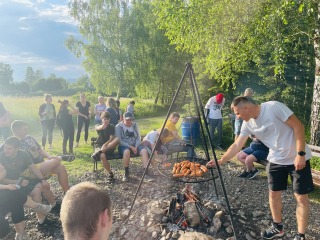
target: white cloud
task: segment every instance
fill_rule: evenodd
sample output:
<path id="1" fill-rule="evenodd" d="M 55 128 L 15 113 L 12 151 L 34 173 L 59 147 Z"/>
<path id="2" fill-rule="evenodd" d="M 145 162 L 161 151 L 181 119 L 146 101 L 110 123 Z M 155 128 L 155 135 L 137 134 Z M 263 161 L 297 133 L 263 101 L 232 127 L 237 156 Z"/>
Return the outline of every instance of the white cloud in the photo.
<path id="1" fill-rule="evenodd" d="M 35 4 L 30 0 L 11 0 L 11 2 L 25 5 L 28 7 L 34 7 Z"/>
<path id="2" fill-rule="evenodd" d="M 53 21 L 66 23 L 70 24 L 74 24 L 75 22 L 71 17 L 69 14 L 69 9 L 67 5 L 58 5 L 50 4 L 50 7 L 48 8 L 38 9 L 37 8 L 38 16 L 48 19 L 52 19 Z"/>
<path id="3" fill-rule="evenodd" d="M 42 64 L 46 62 L 47 62 L 47 60 L 43 58 L 35 56 L 28 52 L 22 52 L 18 55 L 0 55 L 0 62 L 4 62 L 7 64 L 13 65 L 14 64 Z"/>
<path id="4" fill-rule="evenodd" d="M 83 71 L 83 70 L 80 65 L 72 64 L 66 64 L 64 65 L 58 65 L 53 68 L 55 71 L 62 72 L 73 70 L 76 70 Z"/>

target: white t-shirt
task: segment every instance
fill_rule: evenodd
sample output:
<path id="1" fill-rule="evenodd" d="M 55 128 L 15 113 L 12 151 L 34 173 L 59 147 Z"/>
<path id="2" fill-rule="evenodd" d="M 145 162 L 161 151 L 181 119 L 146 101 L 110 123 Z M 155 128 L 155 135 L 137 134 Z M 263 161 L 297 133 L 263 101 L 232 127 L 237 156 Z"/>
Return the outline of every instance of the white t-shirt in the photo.
<path id="1" fill-rule="evenodd" d="M 223 98 L 223 100 L 221 104 L 218 104 L 216 100 L 216 96 L 210 98 L 205 106 L 205 109 L 209 109 L 209 116 L 207 116 L 211 119 L 221 119 L 222 117 L 222 115 L 221 110 L 224 105 L 225 101 L 225 98 Z"/>
<path id="2" fill-rule="evenodd" d="M 150 142 L 151 145 L 154 145 L 158 137 L 158 132 L 154 130 L 150 132 L 144 137 L 144 139 L 142 140 Z"/>
<path id="3" fill-rule="evenodd" d="M 259 116 L 255 119 L 251 119 L 247 122 L 244 121 L 242 125 L 240 135 L 243 136 L 247 136 L 250 134 L 254 135 L 269 148 L 269 154 L 267 158 L 270 162 L 275 163 L 281 165 L 290 165 L 294 164 L 295 157 L 297 156 L 296 141 L 293 129 L 288 126 L 285 122 L 293 113 L 285 104 L 275 101 L 270 101 L 261 104 L 261 110 Z M 306 160 L 311 159 L 311 152 L 309 148 L 306 143 L 305 153 L 306 151 Z"/>

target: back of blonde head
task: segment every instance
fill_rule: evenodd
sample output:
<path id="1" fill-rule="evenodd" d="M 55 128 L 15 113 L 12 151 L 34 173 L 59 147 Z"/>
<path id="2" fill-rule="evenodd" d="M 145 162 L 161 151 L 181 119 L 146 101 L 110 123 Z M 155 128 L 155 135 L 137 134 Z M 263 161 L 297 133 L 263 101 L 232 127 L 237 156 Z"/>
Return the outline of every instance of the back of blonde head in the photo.
<path id="1" fill-rule="evenodd" d="M 244 96 L 252 97 L 254 92 L 253 93 L 253 89 L 249 88 L 247 88 L 244 92 Z"/>

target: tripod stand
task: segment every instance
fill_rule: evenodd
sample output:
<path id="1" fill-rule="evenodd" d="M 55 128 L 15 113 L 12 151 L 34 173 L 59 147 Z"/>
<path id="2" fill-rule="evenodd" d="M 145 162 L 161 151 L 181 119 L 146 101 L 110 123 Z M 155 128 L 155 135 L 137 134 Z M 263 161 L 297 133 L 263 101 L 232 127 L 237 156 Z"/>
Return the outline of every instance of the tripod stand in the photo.
<path id="1" fill-rule="evenodd" d="M 197 115 L 199 119 L 200 123 L 200 129 L 203 141 L 206 159 L 210 160 L 209 147 L 212 152 L 220 181 L 223 193 L 227 206 L 228 212 L 229 212 L 234 233 L 235 240 L 237 239 L 236 234 L 235 226 L 233 216 L 228 199 L 220 167 L 218 164 L 217 157 L 214 150 L 213 143 L 209 133 L 209 129 L 206 120 L 203 108 L 198 89 L 195 78 L 193 69 L 191 63 L 187 63 L 185 70 L 179 84 L 168 111 L 160 132 L 160 136 L 161 136 L 165 127 L 171 112 L 176 101 L 178 95 L 181 90 L 181 87 L 189 73 L 190 84 L 190 88 L 195 102 Z M 154 148 L 149 158 L 147 167 L 144 172 L 141 179 L 137 190 L 133 200 L 131 206 L 128 217 L 130 216 L 132 210 L 143 181 L 147 171 L 149 167 L 154 154 Z M 218 196 L 217 189 L 215 178 L 213 175 L 213 169 L 209 169 L 211 174 L 216 194 Z M 159 137 L 156 143 L 159 141 Z M 208 142 L 206 141 L 208 137 Z"/>

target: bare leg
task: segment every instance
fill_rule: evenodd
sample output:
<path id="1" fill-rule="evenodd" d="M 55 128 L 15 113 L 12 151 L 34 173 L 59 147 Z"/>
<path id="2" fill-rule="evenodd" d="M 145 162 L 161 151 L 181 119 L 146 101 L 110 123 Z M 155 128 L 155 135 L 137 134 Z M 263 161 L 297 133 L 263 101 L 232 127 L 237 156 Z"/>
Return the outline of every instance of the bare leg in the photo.
<path id="1" fill-rule="evenodd" d="M 255 170 L 254 163 L 255 162 L 257 161 L 256 157 L 253 155 L 252 154 L 248 155 L 245 159 L 246 171 L 249 172 Z"/>
<path id="2" fill-rule="evenodd" d="M 25 234 L 25 221 L 22 221 L 22 222 L 14 224 L 14 227 L 17 234 L 21 234 L 21 235 Z"/>
<path id="3" fill-rule="evenodd" d="M 123 167 L 129 167 L 130 157 L 130 150 L 128 149 L 126 149 L 123 154 Z"/>
<path id="4" fill-rule="evenodd" d="M 149 157 L 148 158 L 148 153 L 146 149 L 142 149 L 140 152 L 140 155 L 142 159 L 143 167 L 146 168 L 147 168 Z"/>
<path id="5" fill-rule="evenodd" d="M 33 190 L 30 194 L 31 197 L 33 201 L 37 203 L 41 203 L 42 201 L 41 193 L 42 189 L 41 188 L 41 184 L 38 184 Z M 37 212 L 36 213 L 38 219 L 39 220 L 37 221 L 42 220 L 46 217 L 45 216 L 43 213 Z"/>
<path id="6" fill-rule="evenodd" d="M 240 151 L 236 156 L 239 161 L 245 165 L 245 160 L 248 155 L 249 154 L 244 153 L 246 152 Z"/>
<path id="7" fill-rule="evenodd" d="M 282 222 L 282 191 L 273 191 L 269 190 L 269 202 L 272 215 L 273 219 L 274 222 L 278 223 Z"/>
<path id="8" fill-rule="evenodd" d="M 59 183 L 62 188 L 65 194 L 70 188 L 68 179 L 68 175 L 64 165 L 60 164 L 59 165 L 51 170 L 51 173 L 56 174 L 58 175 L 58 179 Z"/>
<path id="9" fill-rule="evenodd" d="M 113 172 L 111 170 L 111 168 L 109 162 L 107 160 L 106 155 L 105 153 L 101 153 L 100 158 L 101 161 L 105 170 L 109 173 Z"/>
<path id="10" fill-rule="evenodd" d="M 101 150 L 101 151 L 105 153 L 106 152 L 110 150 L 112 150 L 116 148 L 119 143 L 119 142 L 118 138 L 115 138 L 114 140 L 107 144 L 102 145 Z"/>
<path id="11" fill-rule="evenodd" d="M 296 216 L 297 220 L 298 232 L 302 234 L 305 234 L 307 227 L 310 211 L 308 194 L 306 194 L 300 195 L 295 193 L 295 196 L 297 201 Z"/>

